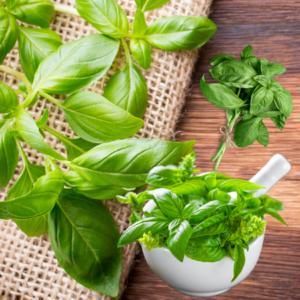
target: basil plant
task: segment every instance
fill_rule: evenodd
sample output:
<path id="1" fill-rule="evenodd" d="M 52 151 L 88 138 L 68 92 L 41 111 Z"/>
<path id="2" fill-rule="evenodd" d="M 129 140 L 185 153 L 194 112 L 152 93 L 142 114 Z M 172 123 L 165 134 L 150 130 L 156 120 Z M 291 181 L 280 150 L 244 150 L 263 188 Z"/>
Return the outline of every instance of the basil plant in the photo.
<path id="1" fill-rule="evenodd" d="M 196 261 L 209 262 L 213 263 L 221 260 L 226 256 L 234 260 L 233 276 L 232 281 L 236 279 L 243 269 L 245 262 L 245 256 L 244 249 L 249 250 L 249 243 L 264 233 L 266 225 L 263 215 L 268 214 L 287 225 L 278 212 L 283 210 L 283 203 L 266 195 L 256 198 L 252 192 L 263 187 L 247 181 L 232 178 L 226 175 L 215 172 L 193 175 L 200 170 L 194 170 L 195 153 L 193 152 L 185 157 L 178 167 L 171 165 L 154 167 L 147 176 L 146 182 L 152 185 L 148 190 L 139 194 L 131 192 L 117 198 L 120 202 L 132 205 L 133 213 L 130 217 L 131 226 L 123 233 L 118 243 L 119 247 L 138 241 L 149 250 L 161 247 L 167 247 L 175 258 L 182 262 L 185 256 Z M 157 206 L 150 212 L 144 211 L 143 204 L 149 200 L 153 200 Z M 232 200 L 229 193 L 237 192 L 237 200 Z M 143 219 L 138 212 L 144 213 Z"/>

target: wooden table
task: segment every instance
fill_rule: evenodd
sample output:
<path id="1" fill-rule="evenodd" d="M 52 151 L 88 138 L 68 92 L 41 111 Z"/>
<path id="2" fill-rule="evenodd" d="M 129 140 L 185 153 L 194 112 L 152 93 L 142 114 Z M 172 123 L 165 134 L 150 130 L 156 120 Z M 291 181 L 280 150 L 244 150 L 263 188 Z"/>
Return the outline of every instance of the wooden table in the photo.
<path id="1" fill-rule="evenodd" d="M 279 131 L 271 121 L 266 122 L 270 135 L 270 145 L 266 148 L 256 142 L 248 148 L 240 148 L 228 149 L 218 170 L 235 178 L 249 179 L 267 162 L 272 155 L 279 153 L 283 154 L 292 164 L 292 171 L 270 191 L 269 195 L 284 202 L 285 211 L 281 214 L 290 226 L 286 227 L 274 219 L 267 217 L 268 224 L 263 249 L 257 265 L 249 277 L 240 284 L 222 295 L 209 299 L 294 299 L 300 299 L 300 0 L 215 0 L 212 9 L 211 19 L 216 23 L 218 28 L 217 32 L 210 42 L 202 48 L 193 79 L 193 85 L 191 93 L 187 100 L 178 129 L 180 132 L 177 136 L 178 141 L 197 140 L 195 148 L 197 156 L 197 164 L 204 172 L 212 170 L 214 164 L 209 159 L 215 154 L 220 142 L 220 136 L 219 127 L 226 124 L 224 112 L 210 104 L 203 96 L 199 87 L 200 78 L 204 73 L 208 79 L 209 60 L 219 54 L 226 53 L 238 58 L 240 53 L 246 45 L 251 44 L 254 48 L 254 54 L 260 58 L 265 58 L 272 62 L 276 61 L 282 63 L 288 71 L 277 79 L 291 93 L 294 103 L 294 110 L 292 115 L 288 120 L 283 132 Z M 124 300 L 187 300 L 196 298 L 183 295 L 175 291 L 158 278 L 148 266 L 141 253 L 130 275 L 127 288 L 122 298 Z"/>

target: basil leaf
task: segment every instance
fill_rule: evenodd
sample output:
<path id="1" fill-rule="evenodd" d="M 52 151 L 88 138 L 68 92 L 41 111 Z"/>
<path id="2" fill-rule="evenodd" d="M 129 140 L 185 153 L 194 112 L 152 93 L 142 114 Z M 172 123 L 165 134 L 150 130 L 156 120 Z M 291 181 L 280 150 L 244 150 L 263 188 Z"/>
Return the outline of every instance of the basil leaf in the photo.
<path id="1" fill-rule="evenodd" d="M 230 237 L 230 233 L 227 231 L 219 234 L 219 238 L 220 246 L 223 247 L 224 247 L 226 242 L 229 238 Z"/>
<path id="2" fill-rule="evenodd" d="M 194 201 L 193 203 L 189 203 L 189 204 L 185 206 L 182 212 L 182 218 L 186 220 L 190 218 L 192 215 L 196 207 L 196 203 Z"/>
<path id="3" fill-rule="evenodd" d="M 80 15 L 88 22 L 101 32 L 116 39 L 124 37 L 128 35 L 129 27 L 128 20 L 126 14 L 123 10 L 115 0 L 104 0 L 106 1 L 98 0 L 76 0 L 76 8 Z"/>
<path id="4" fill-rule="evenodd" d="M 7 113 L 11 112 L 16 109 L 19 105 L 19 100 L 17 96 L 13 90 L 7 85 L 4 83 L 0 81 L 0 113 Z"/>
<path id="5" fill-rule="evenodd" d="M 144 35 L 145 31 L 146 31 L 147 27 L 146 21 L 144 13 L 140 10 L 136 10 L 135 13 L 135 15 L 133 23 L 132 37 L 134 38 L 139 37 L 143 35 Z"/>
<path id="6" fill-rule="evenodd" d="M 229 60 L 222 63 L 210 70 L 210 72 L 214 79 L 229 86 L 240 88 L 250 88 L 255 87 L 258 83 L 253 79 L 258 73 L 250 66 L 240 61 L 233 60 Z"/>
<path id="7" fill-rule="evenodd" d="M 65 185 L 73 189 L 76 193 L 85 195 L 87 197 L 98 200 L 113 199 L 117 197 L 115 196 L 126 194 L 129 190 L 118 186 L 99 186 L 92 183 L 79 176 L 76 172 L 72 171 L 70 171 L 63 174 Z"/>
<path id="8" fill-rule="evenodd" d="M 207 193 L 207 191 L 205 183 L 202 181 L 197 180 L 197 181 L 190 180 L 182 183 L 179 183 L 170 187 L 170 189 L 173 193 L 183 195 L 195 195 L 203 197 L 206 197 Z"/>
<path id="9" fill-rule="evenodd" d="M 210 61 L 210 65 L 216 66 L 220 64 L 225 61 L 231 60 L 235 60 L 235 58 L 227 54 L 222 54 L 217 56 L 216 56 Z"/>
<path id="10" fill-rule="evenodd" d="M 16 142 L 14 138 L 10 133 L 10 121 L 0 120 L 0 164 L 1 168 L 0 177 L 0 190 L 6 187 L 13 176 L 19 159 L 19 155 L 17 146 Z"/>
<path id="11" fill-rule="evenodd" d="M 133 188 L 144 185 L 149 171 L 156 165 L 160 165 L 177 164 L 183 156 L 190 152 L 194 144 L 194 141 L 184 142 L 185 143 L 170 142 L 148 139 L 126 139 L 121 141 L 117 141 L 98 146 L 72 161 L 69 166 L 82 177 L 89 181 L 98 185 L 115 185 L 127 188 Z"/>
<path id="12" fill-rule="evenodd" d="M 44 29 L 31 28 L 27 27 L 19 26 L 18 29 L 18 40 L 20 60 L 23 71 L 30 82 L 32 82 L 34 78 L 34 75 L 37 70 L 40 63 L 49 55 L 54 52 L 62 45 L 61 38 L 55 31 Z"/>
<path id="13" fill-rule="evenodd" d="M 283 219 L 276 211 L 275 209 L 269 208 L 265 208 L 264 213 L 267 213 L 268 214 L 282 223 L 287 226 L 288 226 L 286 222 Z"/>
<path id="14" fill-rule="evenodd" d="M 195 238 L 201 236 L 213 235 L 221 233 L 227 230 L 228 226 L 226 222 L 226 217 L 224 213 L 219 213 L 221 214 L 218 214 L 208 218 L 202 222 L 193 229 L 192 238 Z"/>
<path id="15" fill-rule="evenodd" d="M 270 78 L 268 76 L 264 75 L 257 75 L 259 76 L 255 76 L 254 78 L 258 83 L 264 87 L 268 87 L 268 86 L 270 83 Z"/>
<path id="16" fill-rule="evenodd" d="M 219 183 L 217 188 L 227 193 L 233 192 L 238 190 L 238 188 L 243 191 L 250 190 L 255 190 L 264 188 L 264 187 L 259 185 L 245 180 L 237 179 L 232 179 Z"/>
<path id="17" fill-rule="evenodd" d="M 167 165 L 169 166 L 158 166 L 151 169 L 147 176 L 146 182 L 156 187 L 164 187 L 172 185 L 178 181 L 178 177 L 181 175 L 181 171 L 177 167 L 172 165 Z"/>
<path id="18" fill-rule="evenodd" d="M 187 220 L 182 220 L 178 219 L 169 224 L 169 232 L 170 234 L 168 240 L 168 247 L 170 251 L 179 261 L 183 262 L 186 247 L 192 232 L 192 228 Z"/>
<path id="19" fill-rule="evenodd" d="M 255 113 L 255 115 L 259 117 L 266 118 L 275 117 L 281 114 L 281 113 L 278 109 L 273 101 L 270 105 Z"/>
<path id="20" fill-rule="evenodd" d="M 135 0 L 135 2 L 140 10 L 144 11 L 144 12 L 156 9 L 162 6 L 170 1 L 171 0 Z"/>
<path id="21" fill-rule="evenodd" d="M 127 229 L 120 238 L 118 242 L 118 247 L 121 247 L 125 245 L 130 244 L 136 241 L 143 236 L 143 233 L 151 231 L 152 235 L 154 235 L 158 233 L 167 229 L 170 222 L 169 218 L 163 217 L 149 217 L 151 218 L 146 218 L 139 221 L 134 224 Z"/>
<path id="22" fill-rule="evenodd" d="M 221 84 L 207 84 L 206 85 L 204 75 L 201 79 L 200 83 L 200 87 L 203 94 L 205 98 L 209 100 L 212 104 L 220 108 L 225 109 L 236 109 L 244 105 L 244 101 L 239 98 L 236 94 L 227 87 Z"/>
<path id="23" fill-rule="evenodd" d="M 12 15 L 7 12 L 5 8 L 0 8 L 0 64 L 2 64 L 6 56 L 13 48 L 16 42 L 17 38 L 17 23 L 15 19 Z"/>
<path id="24" fill-rule="evenodd" d="M 216 188 L 217 185 L 217 181 L 215 176 L 214 175 L 210 175 L 205 178 L 205 182 L 206 186 L 209 191 Z"/>
<path id="25" fill-rule="evenodd" d="M 257 141 L 261 144 L 266 147 L 267 145 L 268 147 L 269 141 L 269 135 L 268 130 L 264 123 L 262 121 L 259 128 L 258 138 L 257 136 Z"/>
<path id="26" fill-rule="evenodd" d="M 64 190 L 60 196 L 57 203 L 51 212 L 49 218 L 49 233 L 51 244 L 59 264 L 63 267 L 66 272 L 79 283 L 100 293 L 113 297 L 117 296 L 119 291 L 119 283 L 122 266 L 122 253 L 121 249 L 117 249 L 117 242 L 120 236 L 118 228 L 111 214 L 101 201 L 92 200 L 83 196 L 77 194 L 70 190 Z"/>
<path id="27" fill-rule="evenodd" d="M 274 97 L 274 93 L 266 87 L 262 86 L 260 86 L 254 91 L 251 97 L 251 101 L 250 112 L 251 114 L 255 114 L 259 111 L 269 106 L 273 101 Z"/>
<path id="28" fill-rule="evenodd" d="M 159 19 L 153 22 L 147 29 L 143 38 L 147 42 L 153 47 L 168 51 L 193 50 L 199 48 L 209 40 L 214 34 L 216 30 L 216 25 L 210 20 L 203 17 L 172 16 Z"/>
<path id="29" fill-rule="evenodd" d="M 228 203 L 230 201 L 231 197 L 227 193 L 222 191 L 217 188 L 212 190 L 208 193 L 207 198 L 208 201 L 217 200 L 221 201 L 225 203 Z"/>
<path id="30" fill-rule="evenodd" d="M 282 202 L 266 195 L 264 195 L 260 197 L 260 198 L 262 202 L 265 207 L 270 208 L 276 211 L 282 211 L 284 208 L 284 206 Z"/>
<path id="31" fill-rule="evenodd" d="M 123 70 L 119 71 L 112 76 L 107 83 L 105 87 L 103 96 L 114 104 L 127 111 L 132 115 L 141 118 L 144 114 L 147 106 L 148 100 L 148 94 L 147 85 L 145 79 L 143 75 L 136 65 L 130 59 L 126 66 Z"/>
<path id="32" fill-rule="evenodd" d="M 197 261 L 208 262 L 214 262 L 219 261 L 225 257 L 226 255 L 226 251 L 225 249 L 220 247 L 217 235 L 212 235 L 214 236 L 205 236 L 201 237 L 193 238 L 190 239 L 186 248 L 185 255 L 190 258 Z"/>
<path id="33" fill-rule="evenodd" d="M 252 208 L 256 208 L 260 207 L 261 203 L 261 200 L 259 198 L 253 197 L 251 198 L 245 200 L 245 201 L 248 207 Z"/>
<path id="34" fill-rule="evenodd" d="M 151 61 L 151 50 L 149 46 L 144 40 L 138 39 L 132 39 L 130 42 L 130 47 L 132 55 L 139 65 L 141 67 L 146 70 L 147 69 L 150 67 Z"/>
<path id="35" fill-rule="evenodd" d="M 53 3 L 49 0 L 6 0 L 7 10 L 12 14 L 19 20 L 28 24 L 39 26 L 43 28 L 47 28 L 50 26 L 50 22 L 54 11 L 54 7 Z"/>
<path id="36" fill-rule="evenodd" d="M 199 174 L 193 177 L 192 179 L 195 180 L 193 179 L 205 180 L 206 177 L 211 176 L 216 176 L 214 177 L 218 180 L 219 179 L 231 179 L 231 177 L 227 175 L 216 172 L 206 172 L 208 173 Z"/>
<path id="37" fill-rule="evenodd" d="M 39 178 L 34 185 L 32 190 L 30 190 L 28 194 L 19 197 L 13 198 L 8 201 L 0 202 L 0 219 L 29 219 L 41 216 L 46 214 L 52 209 L 55 204 L 60 193 L 63 187 L 63 182 L 62 173 L 59 171 L 53 171 Z"/>
<path id="38" fill-rule="evenodd" d="M 142 220 L 142 218 L 136 211 L 132 211 L 134 212 L 130 215 L 129 220 L 132 225 L 136 223 L 141 220 Z"/>
<path id="39" fill-rule="evenodd" d="M 231 281 L 232 282 L 237 278 L 242 271 L 244 267 L 245 263 L 245 255 L 243 247 L 239 244 L 237 244 L 235 245 L 234 258 L 234 262 L 233 277 Z"/>
<path id="40" fill-rule="evenodd" d="M 290 94 L 287 90 L 283 89 L 282 90 L 274 92 L 274 101 L 277 107 L 285 116 L 287 118 L 290 116 L 293 110 L 293 102 Z"/>
<path id="41" fill-rule="evenodd" d="M 271 117 L 271 119 L 274 123 L 278 129 L 283 130 L 284 126 L 285 126 L 285 122 L 286 118 L 285 116 L 281 114 L 282 115 L 274 116 L 276 117 Z"/>
<path id="42" fill-rule="evenodd" d="M 122 109 L 116 106 L 106 99 L 98 94 L 88 91 L 80 91 L 73 94 L 66 99 L 64 103 L 57 102 L 56 104 L 64 111 L 67 120 L 71 128 L 77 135 L 90 142 L 95 143 L 103 143 L 110 142 L 114 140 L 121 139 L 134 135 L 144 124 L 143 120 L 136 118 Z"/>
<path id="43" fill-rule="evenodd" d="M 253 56 L 251 57 L 249 57 L 242 59 L 242 62 L 252 67 L 256 72 L 260 72 L 260 61 L 257 57 Z"/>
<path id="44" fill-rule="evenodd" d="M 241 120 L 235 125 L 234 140 L 235 144 L 239 147 L 246 147 L 254 143 L 254 142 L 257 138 L 262 118 L 258 117 L 254 117 L 246 121 L 242 120 Z"/>
<path id="45" fill-rule="evenodd" d="M 249 45 L 244 48 L 244 49 L 241 53 L 241 59 L 244 59 L 249 57 L 253 57 L 253 47 L 250 45 Z"/>
<path id="46" fill-rule="evenodd" d="M 119 49 L 119 41 L 111 39 L 101 34 L 93 34 L 75 41 L 64 44 L 56 51 L 44 59 L 41 63 L 35 75 L 33 83 L 33 91 L 32 95 L 35 95 L 40 89 L 47 93 L 64 94 L 70 94 L 89 86 L 102 77 L 110 67 Z"/>
<path id="47" fill-rule="evenodd" d="M 286 70 L 281 64 L 276 62 L 272 63 L 271 63 L 266 59 L 262 59 L 261 62 L 261 71 L 263 75 L 269 76 L 269 77 L 283 74 Z"/>
<path id="48" fill-rule="evenodd" d="M 17 116 L 15 126 L 16 126 L 16 130 L 18 130 L 19 134 L 24 141 L 31 147 L 42 153 L 50 156 L 56 159 L 57 160 L 64 160 L 66 159 L 54 150 L 45 142 L 43 137 L 40 133 L 39 129 L 29 113 L 25 110 L 21 110 Z"/>

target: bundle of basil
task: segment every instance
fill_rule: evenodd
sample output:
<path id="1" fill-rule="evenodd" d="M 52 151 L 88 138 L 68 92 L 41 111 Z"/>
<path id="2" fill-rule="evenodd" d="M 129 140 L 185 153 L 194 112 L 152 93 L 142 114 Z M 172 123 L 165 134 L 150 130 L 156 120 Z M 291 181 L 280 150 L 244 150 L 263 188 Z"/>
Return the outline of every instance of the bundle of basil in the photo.
<path id="1" fill-rule="evenodd" d="M 290 93 L 271 76 L 282 75 L 287 70 L 280 64 L 275 62 L 271 63 L 266 59 L 261 60 L 254 56 L 252 46 L 248 45 L 241 53 L 241 61 L 237 60 L 233 57 L 226 54 L 218 55 L 211 60 L 211 64 L 215 67 L 209 71 L 213 78 L 222 84 L 207 84 L 203 76 L 200 82 L 200 86 L 203 94 L 212 104 L 227 111 L 227 124 L 222 142 L 217 153 L 211 160 L 213 161 L 217 160 L 215 167 L 215 172 L 228 145 L 232 145 L 231 136 L 231 132 L 235 126 L 234 135 L 234 142 L 237 147 L 246 147 L 257 141 L 266 147 L 269 143 L 269 135 L 268 130 L 263 122 L 263 118 L 270 118 L 281 131 L 285 124 L 285 120 L 290 116 L 293 110 L 293 103 Z M 239 117 L 243 118 L 235 125 L 235 122 Z"/>
<path id="2" fill-rule="evenodd" d="M 232 178 L 226 175 L 214 172 L 195 175 L 192 175 L 200 170 L 194 170 L 195 155 L 193 151 L 184 158 L 179 167 L 173 166 L 159 166 L 152 169 L 148 175 L 146 182 L 154 186 L 139 194 L 131 193 L 116 198 L 120 201 L 132 205 L 133 213 L 130 218 L 132 226 L 127 229 L 119 240 L 118 245 L 120 247 L 139 240 L 149 250 L 159 247 L 167 247 L 176 258 L 182 262 L 185 256 L 197 261 L 208 262 L 214 262 L 219 261 L 227 255 L 234 260 L 233 281 L 237 278 L 243 269 L 245 262 L 244 248 L 249 250 L 248 243 L 264 233 L 266 223 L 263 218 L 264 214 L 268 214 L 287 225 L 277 211 L 283 210 L 283 203 L 266 195 L 257 198 L 251 193 L 246 191 L 259 189 L 263 187 L 247 181 Z M 155 201 L 156 207 L 150 212 L 143 211 L 143 203 L 151 199 Z M 237 199 L 232 201 L 229 192 L 237 192 Z M 145 217 L 141 217 L 137 212 L 142 212 Z"/>

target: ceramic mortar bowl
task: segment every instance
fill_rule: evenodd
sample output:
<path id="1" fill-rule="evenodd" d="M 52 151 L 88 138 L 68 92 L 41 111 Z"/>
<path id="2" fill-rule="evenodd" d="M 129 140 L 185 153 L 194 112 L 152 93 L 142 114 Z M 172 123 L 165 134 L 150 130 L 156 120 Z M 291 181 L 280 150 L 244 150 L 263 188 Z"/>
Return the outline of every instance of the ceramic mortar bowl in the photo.
<path id="1" fill-rule="evenodd" d="M 217 295 L 225 292 L 244 280 L 251 272 L 254 268 L 259 258 L 264 240 L 264 235 L 258 237 L 249 244 L 249 251 L 245 250 L 246 262 L 243 270 L 236 280 L 232 283 L 234 261 L 226 256 L 220 261 L 212 263 L 195 261 L 185 256 L 183 263 L 177 260 L 166 247 L 154 249 L 150 251 L 142 247 L 144 255 L 148 264 L 155 274 L 171 287 L 180 292 L 191 296 L 202 297 L 208 297 Z M 280 154 L 276 154 L 270 160 L 254 177 L 249 180 L 249 181 L 265 187 L 265 189 L 258 190 L 255 194 L 256 197 L 266 194 L 268 190 L 290 171 L 291 166 L 287 159 Z M 144 210 L 149 212 L 155 208 L 156 204 L 151 200 L 145 205 Z M 232 199 L 236 196 L 232 194 Z"/>

